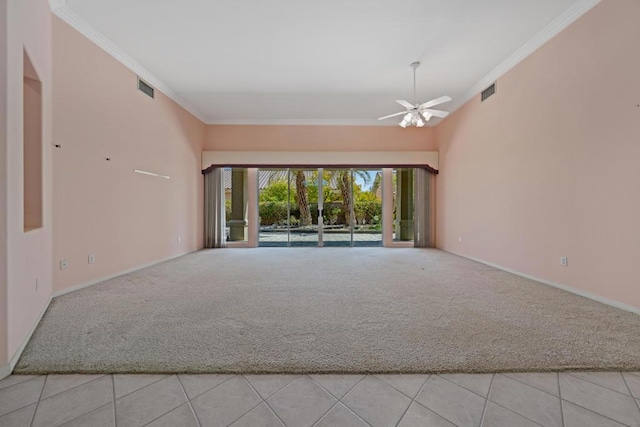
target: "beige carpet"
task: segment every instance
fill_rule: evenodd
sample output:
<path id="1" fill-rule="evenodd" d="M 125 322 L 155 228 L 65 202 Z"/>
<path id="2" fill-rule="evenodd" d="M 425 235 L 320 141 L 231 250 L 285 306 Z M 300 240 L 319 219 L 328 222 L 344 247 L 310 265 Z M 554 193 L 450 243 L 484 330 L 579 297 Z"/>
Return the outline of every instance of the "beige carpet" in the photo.
<path id="1" fill-rule="evenodd" d="M 251 373 L 464 372 L 541 371 L 572 369 L 640 370 L 640 315 L 626 312 L 437 250 L 366 248 L 257 248 L 202 251 L 54 299 L 17 366 L 16 373 L 206 373 L 235 372 Z"/>

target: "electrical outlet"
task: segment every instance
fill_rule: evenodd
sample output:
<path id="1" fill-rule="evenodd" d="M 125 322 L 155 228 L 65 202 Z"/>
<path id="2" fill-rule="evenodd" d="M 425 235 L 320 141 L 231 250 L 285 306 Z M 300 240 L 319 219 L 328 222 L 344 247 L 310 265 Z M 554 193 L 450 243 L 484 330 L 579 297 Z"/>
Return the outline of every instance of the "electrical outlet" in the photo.
<path id="1" fill-rule="evenodd" d="M 68 268 L 68 261 L 65 259 L 64 259 L 60 261 L 60 269 L 63 270 L 64 270 Z"/>
<path id="2" fill-rule="evenodd" d="M 561 265 L 566 267 L 567 265 L 568 267 L 568 258 L 564 256 L 562 256 L 560 261 Z"/>
<path id="3" fill-rule="evenodd" d="M 94 264 L 95 262 L 95 255 L 91 254 L 88 257 L 88 263 L 90 264 Z"/>
<path id="4" fill-rule="evenodd" d="M 459 242 L 463 242 L 463 238 L 461 235 L 459 238 Z"/>
<path id="5" fill-rule="evenodd" d="M 177 238 L 177 242 L 180 243 L 181 243 L 181 236 L 178 236 Z"/>

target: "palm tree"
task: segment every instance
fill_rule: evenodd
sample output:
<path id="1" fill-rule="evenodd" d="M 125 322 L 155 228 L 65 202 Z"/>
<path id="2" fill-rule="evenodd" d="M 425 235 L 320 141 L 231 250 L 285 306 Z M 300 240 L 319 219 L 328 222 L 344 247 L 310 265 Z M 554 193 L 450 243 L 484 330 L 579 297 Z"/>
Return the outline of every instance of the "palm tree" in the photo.
<path id="1" fill-rule="evenodd" d="M 370 191 L 375 194 L 379 197 L 381 196 L 378 193 L 382 186 L 382 172 L 378 171 L 375 176 Z"/>
<path id="2" fill-rule="evenodd" d="M 343 169 L 339 170 L 328 171 L 328 182 L 334 182 L 342 196 L 345 219 L 346 224 L 351 225 L 351 213 L 353 209 L 352 182 L 351 170 L 347 169 Z M 353 169 L 354 176 L 357 175 L 364 181 L 365 185 L 370 182 L 370 176 L 366 171 L 362 170 Z"/>
<path id="3" fill-rule="evenodd" d="M 305 172 L 302 170 L 295 170 L 295 185 L 296 189 L 295 198 L 297 204 L 300 211 L 300 226 L 308 226 L 312 224 L 312 220 L 309 203 L 308 202 L 306 181 Z"/>
<path id="4" fill-rule="evenodd" d="M 295 177 L 295 181 L 291 183 L 293 188 L 295 186 L 294 200 L 298 206 L 300 213 L 300 226 L 308 226 L 312 224 L 312 220 L 307 188 L 306 181 L 310 171 L 291 169 L 289 175 Z M 264 185 L 272 184 L 278 181 L 287 181 L 287 170 L 270 170 L 260 170 L 260 183 L 264 181 Z"/>

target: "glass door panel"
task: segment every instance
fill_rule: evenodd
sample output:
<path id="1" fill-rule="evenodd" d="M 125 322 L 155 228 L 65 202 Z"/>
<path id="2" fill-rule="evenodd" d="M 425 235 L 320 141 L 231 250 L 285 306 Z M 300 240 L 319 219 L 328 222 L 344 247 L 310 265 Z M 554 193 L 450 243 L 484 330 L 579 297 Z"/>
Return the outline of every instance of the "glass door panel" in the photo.
<path id="1" fill-rule="evenodd" d="M 323 230 L 323 246 L 351 246 L 352 241 L 353 223 L 353 203 L 352 174 L 350 169 L 324 169 L 323 178 L 323 201 L 324 199 L 323 214 L 324 223 Z"/>
<path id="2" fill-rule="evenodd" d="M 353 246 L 382 246 L 382 169 L 373 170 L 353 169 L 353 203 L 354 217 Z"/>
<path id="3" fill-rule="evenodd" d="M 290 196 L 288 174 L 288 169 L 258 169 L 258 194 L 259 237 L 258 242 L 259 246 L 274 247 L 285 247 L 289 245 L 289 208 L 293 200 Z"/>
<path id="4" fill-rule="evenodd" d="M 317 181 L 318 173 L 317 169 L 289 169 L 289 188 L 291 198 L 289 220 L 289 246 L 318 246 L 318 188 Z"/>

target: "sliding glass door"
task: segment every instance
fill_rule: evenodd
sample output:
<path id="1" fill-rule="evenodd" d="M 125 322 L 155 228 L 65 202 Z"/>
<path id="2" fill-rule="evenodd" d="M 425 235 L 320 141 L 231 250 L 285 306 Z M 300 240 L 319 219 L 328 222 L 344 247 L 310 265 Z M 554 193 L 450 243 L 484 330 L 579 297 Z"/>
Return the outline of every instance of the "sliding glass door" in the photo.
<path id="1" fill-rule="evenodd" d="M 259 199 L 259 217 L 260 225 L 259 246 L 382 246 L 382 225 L 381 170 L 372 170 L 344 168 L 319 169 L 262 169 L 258 171 Z"/>
<path id="2" fill-rule="evenodd" d="M 258 184 L 259 246 L 264 246 L 285 247 L 289 246 L 289 235 L 290 209 L 295 202 L 290 191 L 289 173 L 288 169 L 260 169 L 258 172 Z"/>
<path id="3" fill-rule="evenodd" d="M 317 169 L 289 169 L 289 183 L 290 201 L 289 220 L 289 246 L 318 246 L 319 238 L 318 215 L 318 173 Z"/>
<path id="4" fill-rule="evenodd" d="M 353 179 L 353 246 L 382 246 L 382 169 L 353 169 L 352 173 Z"/>
<path id="5" fill-rule="evenodd" d="M 353 235 L 353 220 L 352 175 L 350 169 L 324 169 L 323 174 L 323 246 L 351 246 Z"/>

